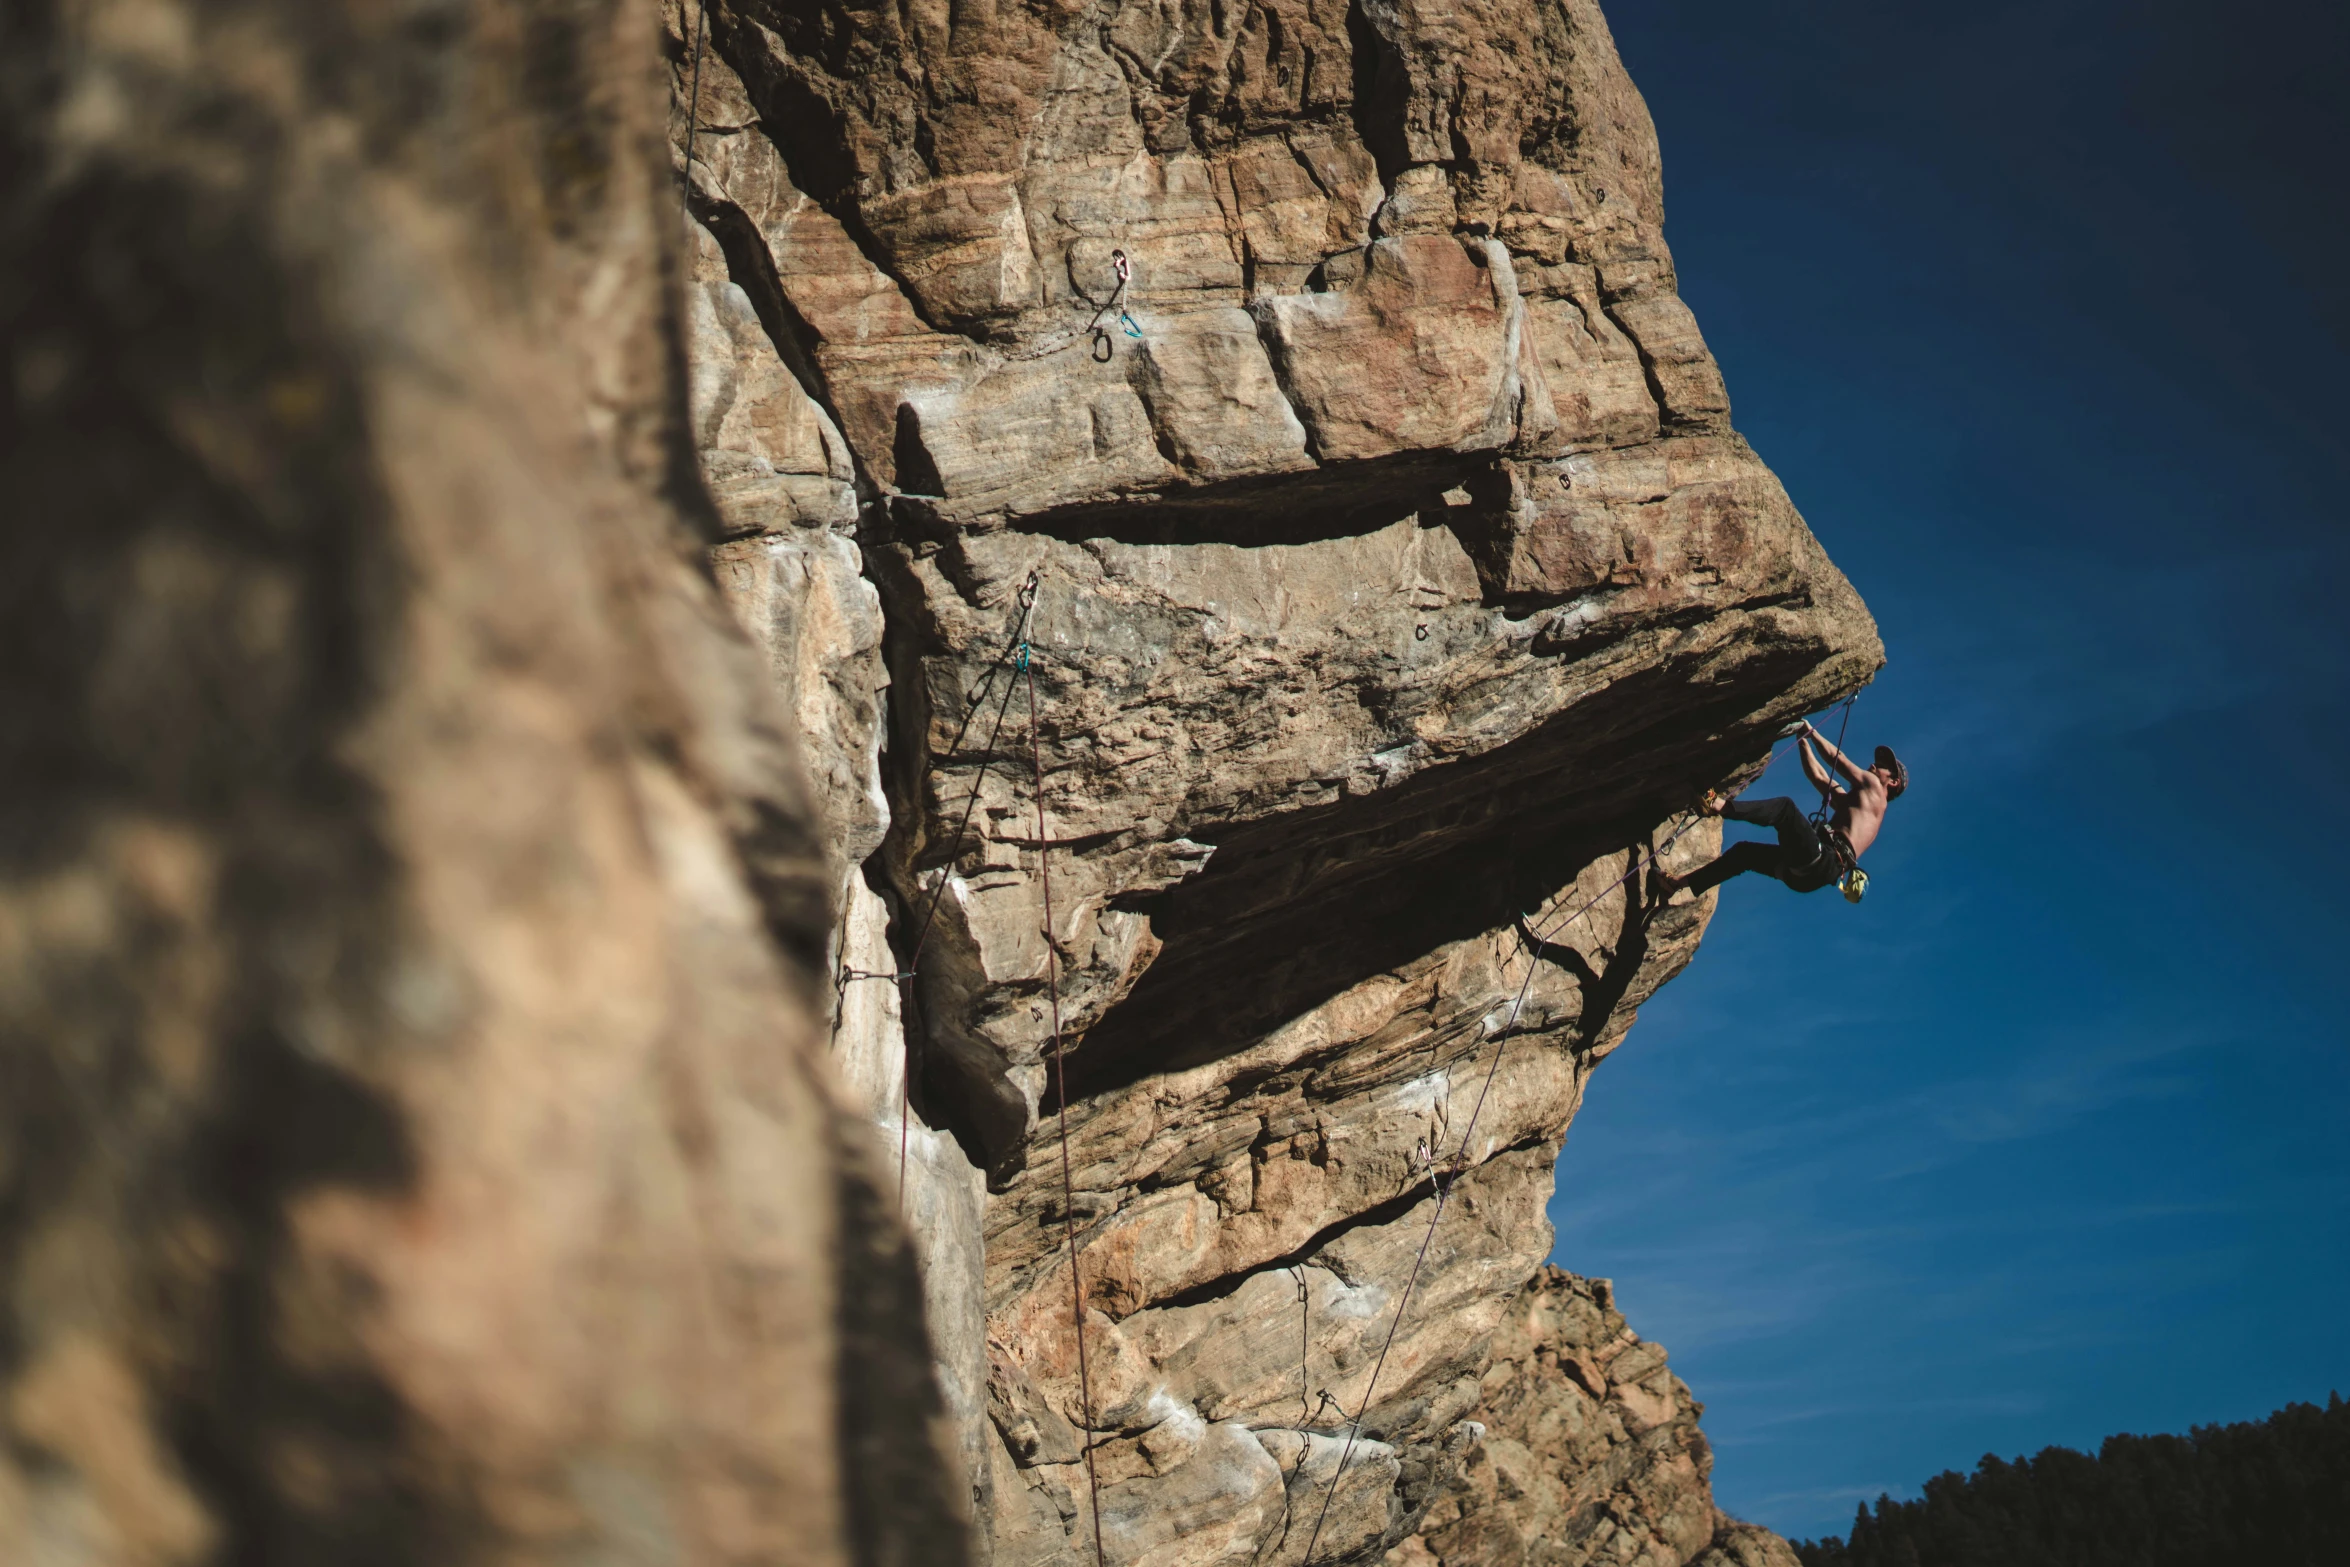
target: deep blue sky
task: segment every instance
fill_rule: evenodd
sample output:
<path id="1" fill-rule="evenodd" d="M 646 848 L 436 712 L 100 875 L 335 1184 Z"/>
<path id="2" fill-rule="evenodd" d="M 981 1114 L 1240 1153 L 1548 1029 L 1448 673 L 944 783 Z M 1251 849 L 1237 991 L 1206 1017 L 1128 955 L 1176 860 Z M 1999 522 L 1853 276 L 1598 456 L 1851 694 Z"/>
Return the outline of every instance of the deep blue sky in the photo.
<path id="1" fill-rule="evenodd" d="M 1878 850 L 1866 904 L 1734 882 L 1700 956 L 1600 1071 L 1560 1166 L 1558 1262 L 1616 1280 L 1624 1308 L 1705 1400 L 1723 1506 L 1794 1536 L 1845 1531 L 1855 1503 L 1980 1458 L 2258 1415 L 2350 1385 L 2350 1052 L 2342 810 L 2350 713 L 2350 144 L 2350 23 L 2317 4 L 2094 0 L 1930 6 L 1858 0 L 1612 0 L 1611 25 L 1658 122 L 1680 282 L 1727 373 L 1738 421 L 1878 615 L 1892 662 L 1859 705 L 1852 740 L 1897 744 L 1916 776 Z M 1763 791 L 1803 792 L 1786 761 Z"/>

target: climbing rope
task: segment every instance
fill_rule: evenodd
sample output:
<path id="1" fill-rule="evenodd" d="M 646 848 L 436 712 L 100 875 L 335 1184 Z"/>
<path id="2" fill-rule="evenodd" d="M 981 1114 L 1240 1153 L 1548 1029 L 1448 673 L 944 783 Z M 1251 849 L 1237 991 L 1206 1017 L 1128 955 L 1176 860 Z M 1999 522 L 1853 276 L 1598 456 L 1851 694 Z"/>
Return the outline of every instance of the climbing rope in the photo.
<path id="1" fill-rule="evenodd" d="M 1336 1403 L 1327 1389 L 1319 1390 L 1319 1403 L 1309 1396 L 1311 1302 L 1305 1263 L 1289 1266 L 1297 1286 L 1300 1311 L 1300 1381 L 1301 1415 L 1298 1429 L 1302 1433 L 1320 1413 L 1321 1409 Z M 1277 1558 L 1285 1545 L 1294 1521 L 1294 1499 L 1286 1482 L 1283 1487 L 1281 1525 L 1279 1530 L 1261 1540 L 1251 1555 L 1249 1567 L 1255 1567 L 1269 1558 Z M 1338 1412 L 1342 1422 L 1346 1416 L 1341 1405 Z M 1301 1470 L 1305 1449 L 1300 1449 Z"/>
<path id="2" fill-rule="evenodd" d="M 1535 931 L 1526 973 L 1497 1036 L 1498 1044 L 1449 1169 L 1430 1175 L 1436 1201 L 1356 1414 L 1350 1422 L 1347 1440 L 1334 1471 L 1300 1566 L 1311 1567 L 1318 1541 L 1374 1397 L 1375 1392 L 1455 1182 L 1468 1168 L 1468 1151 L 1513 1030 L 1520 1019 L 1540 964 L 1539 951 L 1553 933 L 1572 925 L 1619 888 L 1624 887 L 1642 869 L 1642 850 L 1633 850 L 1624 873 L 1562 919 L 1554 918 Z M 1647 865 L 1654 867 L 1680 838 L 1703 818 L 1694 814 L 1662 842 L 1646 851 Z M 1775 749 L 1765 771 L 1778 754 Z"/>
<path id="3" fill-rule="evenodd" d="M 1050 874 L 1050 848 L 1044 804 L 1045 778 L 1041 756 L 1040 715 L 1034 660 L 1025 637 L 1025 616 L 1016 666 L 1025 677 L 1029 701 L 1029 738 L 1034 777 L 1034 798 L 1052 1042 L 1060 1162 L 1064 1191 L 1064 1225 L 1071 1277 L 1073 1324 L 1077 1350 L 1086 1465 L 1096 1566 L 1107 1563 L 1103 1545 L 1084 1309 L 1067 1116 L 1068 1098 Z M 1033 613 L 1036 579 L 1032 574 L 1027 590 L 1029 612 Z"/>
<path id="4" fill-rule="evenodd" d="M 949 845 L 950 855 L 959 851 L 983 790 L 986 775 L 993 762 L 1015 684 L 1007 679 L 985 747 L 979 773 L 974 778 L 962 818 Z M 901 1069 L 899 1182 L 901 1217 L 904 1211 L 910 1128 L 910 1085 L 913 1072 L 913 1030 L 905 1027 L 905 1060 Z M 921 954 L 945 890 L 953 878 L 952 858 L 942 867 L 914 947 L 904 970 L 894 977 L 906 993 L 918 972 Z M 909 1010 L 901 1005 L 901 1019 Z"/>
<path id="5" fill-rule="evenodd" d="M 1850 717 L 1859 693 L 1857 689 L 1842 702 L 1838 735 L 1834 745 L 1835 753 L 1842 755 Z M 1815 827 L 1826 822 L 1832 814 L 1834 801 L 1832 795 L 1824 795 L 1820 804 L 1809 817 Z"/>
<path id="6" fill-rule="evenodd" d="M 1019 591 L 1020 616 L 1008 641 L 967 701 L 964 719 L 944 753 L 951 757 L 959 752 L 997 674 L 1007 671 L 1017 653 L 1024 659 L 1039 579 L 1033 572 Z M 836 977 L 836 995 L 843 993 L 848 982 L 866 979 L 889 979 L 906 986 L 916 977 L 920 960 L 945 891 L 953 878 L 951 858 L 931 895 L 905 967 L 894 973 L 843 968 Z M 960 845 L 968 833 L 1017 683 L 1007 679 L 970 793 L 954 836 L 948 840 L 950 850 Z M 910 1134 L 910 1083 L 913 1073 L 911 1029 L 907 1030 L 906 1062 L 901 1072 L 899 1176 L 900 1216 L 904 1217 Z"/>
<path id="7" fill-rule="evenodd" d="M 1018 593 L 1019 615 L 1010 637 L 967 701 L 965 716 L 945 754 L 958 754 L 998 674 L 1007 674 L 979 768 L 949 847 L 958 847 L 967 836 L 988 771 L 992 767 L 1012 696 L 1025 678 L 1029 702 L 1029 746 L 1035 778 L 1035 804 L 1053 1054 L 1064 1201 L 1064 1230 L 1070 1258 L 1073 1326 L 1076 1338 L 1088 1486 L 1097 1567 L 1105 1567 L 1093 1427 L 1089 1356 L 1084 1334 L 1084 1301 L 1075 1215 L 1073 1171 L 1069 1149 L 1064 1040 L 1058 981 L 1040 733 L 1040 708 L 1030 636 L 1040 584 L 1039 573 L 1032 572 Z M 857 979 L 893 979 L 903 984 L 913 980 L 953 871 L 950 861 L 933 890 L 904 969 L 896 973 L 842 969 L 835 988 Z M 910 1130 L 911 1030 L 908 1056 L 901 1082 L 899 1182 L 901 1217 L 904 1211 Z"/>
<path id="8" fill-rule="evenodd" d="M 699 94 L 702 64 L 705 52 L 708 17 L 707 0 L 697 7 L 697 24 L 689 99 L 688 133 L 683 181 L 685 197 L 690 202 L 698 117 Z"/>
<path id="9" fill-rule="evenodd" d="M 1450 1169 L 1430 1175 L 1436 1201 L 1358 1410 L 1349 1423 L 1349 1432 L 1301 1563 L 1310 1567 L 1318 1541 L 1374 1397 L 1375 1392 L 1455 1182 L 1468 1166 L 1468 1152 L 1512 1032 L 1520 1018 L 1541 961 L 1530 951 L 1527 972 L 1513 1000 L 1509 1015 L 1497 1033 L 1498 1043 Z M 1642 867 L 1641 852 L 1635 849 L 1624 873 L 1563 920 L 1554 919 L 1535 933 L 1537 947 L 1548 940 L 1551 933 L 1575 922 L 1618 888 L 1625 886 Z M 1647 852 L 1651 865 L 1699 820 L 1694 816 L 1668 836 L 1664 844 Z"/>
<path id="10" fill-rule="evenodd" d="M 1317 1410 L 1310 1397 L 1310 1294 L 1304 1264 L 1300 1263 L 1291 1268 L 1297 1287 L 1301 1326 L 1300 1392 L 1302 1418 L 1309 1420 Z"/>

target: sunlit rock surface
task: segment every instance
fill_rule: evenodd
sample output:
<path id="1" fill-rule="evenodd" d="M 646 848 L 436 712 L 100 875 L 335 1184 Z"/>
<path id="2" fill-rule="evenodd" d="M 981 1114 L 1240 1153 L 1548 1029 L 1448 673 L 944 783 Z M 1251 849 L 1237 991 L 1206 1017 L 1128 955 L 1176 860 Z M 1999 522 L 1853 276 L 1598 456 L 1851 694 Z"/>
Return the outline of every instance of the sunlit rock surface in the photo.
<path id="1" fill-rule="evenodd" d="M 1099 0 L 1079 7 L 909 9 L 751 3 L 669 13 L 675 165 L 692 190 L 697 430 L 728 528 L 718 573 L 800 716 L 834 860 L 832 1048 L 889 1159 L 904 1158 L 942 1387 L 992 1560 L 998 1564 L 1113 1562 L 1204 1563 L 1775 1560 L 1776 1541 L 1715 1515 L 1688 1396 L 1584 1287 L 1543 1272 L 1553 1164 L 1593 1069 L 1696 948 L 1712 903 L 1655 907 L 1637 868 L 1651 852 L 1682 869 L 1719 843 L 1689 804 L 1758 765 L 1788 721 L 1856 690 L 1883 656 L 1868 613 L 1731 423 L 1723 382 L 1674 284 L 1653 129 L 1592 4 L 1167 6 Z M 1555 1373 L 1569 1297 L 1607 1340 L 1574 1338 L 1602 1381 L 1584 1392 Z M 1521 1508 L 1509 1474 L 1540 1472 L 1544 1501 Z M 1071 1223 L 1086 1313 L 1072 1321 Z"/>
<path id="2" fill-rule="evenodd" d="M 1638 1339 L 1615 1308 L 1610 1285 L 1545 1266 L 1514 1300 L 1494 1337 L 1473 1417 L 1479 1436 L 1467 1459 L 1389 1559 L 1399 1567 L 1581 1567 L 1588 1562 L 1635 1563 L 1647 1567 L 1794 1567 L 1796 1558 L 1783 1539 L 1720 1514 L 1709 1493 L 1712 1452 L 1697 1423 L 1703 1408 L 1668 1367 L 1664 1347 Z"/>

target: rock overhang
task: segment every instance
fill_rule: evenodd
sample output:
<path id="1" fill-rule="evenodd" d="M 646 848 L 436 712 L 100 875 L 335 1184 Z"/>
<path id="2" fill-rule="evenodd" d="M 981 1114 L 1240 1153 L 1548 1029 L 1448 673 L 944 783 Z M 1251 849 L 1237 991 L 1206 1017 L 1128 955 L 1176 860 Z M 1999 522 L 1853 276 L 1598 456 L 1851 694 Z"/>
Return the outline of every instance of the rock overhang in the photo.
<path id="1" fill-rule="evenodd" d="M 949 726 L 1002 689 L 991 684 L 1032 578 L 1037 741 L 1063 889 L 1063 1018 L 1088 1062 L 1095 1028 L 1138 986 L 1181 995 L 1242 954 L 1234 982 L 1269 1021 L 1303 997 L 1251 984 L 1290 944 L 1265 940 L 1296 924 L 1342 933 L 1384 920 L 1433 934 L 1453 923 L 1505 923 L 1634 821 L 1657 822 L 1766 749 L 1784 722 L 1865 679 L 1874 649 L 1840 640 L 1853 598 L 1752 459 L 1726 440 L 1700 441 L 1691 469 L 1731 476 L 1541 512 L 1509 536 L 1467 507 L 1412 514 L 1364 533 L 1285 545 L 1077 543 L 1015 527 L 960 533 L 940 544 L 877 546 L 880 582 L 910 635 L 898 658 L 902 753 L 933 761 L 911 784 L 893 864 L 909 896 L 956 875 L 935 1022 L 970 1031 L 1014 1066 L 1039 1061 L 1045 1037 L 1018 982 L 1041 970 L 1033 879 L 1009 871 L 990 880 L 971 843 L 948 843 L 972 799 L 1007 825 L 1035 783 L 1026 757 L 944 756 Z M 967 960 L 961 993 L 1003 1003 L 955 1018 L 947 968 Z M 1441 868 L 1466 886 L 1421 885 Z"/>

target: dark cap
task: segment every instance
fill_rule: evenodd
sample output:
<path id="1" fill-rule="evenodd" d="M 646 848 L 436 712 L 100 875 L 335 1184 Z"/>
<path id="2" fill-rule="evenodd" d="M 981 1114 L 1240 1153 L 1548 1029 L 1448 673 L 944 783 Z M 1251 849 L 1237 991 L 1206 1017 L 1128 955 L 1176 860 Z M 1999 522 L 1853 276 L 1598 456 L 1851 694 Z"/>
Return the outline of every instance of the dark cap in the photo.
<path id="1" fill-rule="evenodd" d="M 1879 745 L 1874 749 L 1873 766 L 1888 770 L 1892 776 L 1887 788 L 1888 799 L 1899 797 L 1907 789 L 1909 781 L 1906 769 L 1889 746 Z"/>

